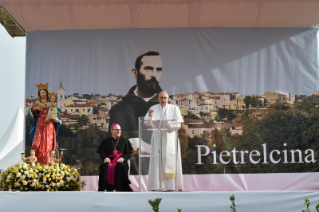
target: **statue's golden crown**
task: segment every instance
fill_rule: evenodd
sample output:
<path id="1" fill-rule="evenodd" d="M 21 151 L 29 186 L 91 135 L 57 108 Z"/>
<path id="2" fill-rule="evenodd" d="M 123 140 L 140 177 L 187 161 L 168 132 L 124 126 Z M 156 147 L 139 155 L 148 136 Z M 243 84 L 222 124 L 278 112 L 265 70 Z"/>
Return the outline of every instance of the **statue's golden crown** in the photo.
<path id="1" fill-rule="evenodd" d="M 37 90 L 46 89 L 48 90 L 49 83 L 48 82 L 44 84 L 41 83 L 37 85 L 38 84 L 34 85 L 39 89 Z"/>
<path id="2" fill-rule="evenodd" d="M 49 91 L 49 96 L 52 97 L 52 96 L 56 97 L 57 95 L 57 93 L 52 92 L 51 94 Z"/>

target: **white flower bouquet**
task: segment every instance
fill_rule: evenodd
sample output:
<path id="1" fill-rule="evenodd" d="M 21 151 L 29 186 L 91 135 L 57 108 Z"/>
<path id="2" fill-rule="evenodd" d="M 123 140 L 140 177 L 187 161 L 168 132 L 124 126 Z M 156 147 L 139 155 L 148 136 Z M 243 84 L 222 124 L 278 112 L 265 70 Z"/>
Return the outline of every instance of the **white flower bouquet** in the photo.
<path id="1" fill-rule="evenodd" d="M 17 164 L 10 166 L 6 171 L 1 174 L 0 190 L 7 191 L 19 190 L 22 191 L 79 191 L 84 188 L 85 182 L 81 180 L 81 176 L 76 169 L 62 163 L 49 166 L 38 163 L 35 167 L 28 164 L 17 163 Z"/>

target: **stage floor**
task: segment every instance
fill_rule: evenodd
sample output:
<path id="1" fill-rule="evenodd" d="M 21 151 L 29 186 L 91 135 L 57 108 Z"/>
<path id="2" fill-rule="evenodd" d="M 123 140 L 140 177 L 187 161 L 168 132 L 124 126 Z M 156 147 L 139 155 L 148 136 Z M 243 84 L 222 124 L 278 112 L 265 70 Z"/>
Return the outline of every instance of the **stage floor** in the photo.
<path id="1" fill-rule="evenodd" d="M 273 191 L 288 190 L 292 191 L 299 190 L 319 190 L 319 172 L 311 172 L 307 173 L 278 173 L 256 174 L 209 174 L 191 175 L 185 174 L 183 175 L 184 187 L 183 191 L 258 191 Z M 98 191 L 98 176 L 82 176 L 82 180 L 86 182 L 86 185 L 84 191 Z M 139 175 L 129 175 L 133 191 L 139 191 Z M 141 191 L 147 191 L 147 175 L 142 175 L 141 180 Z"/>
<path id="2" fill-rule="evenodd" d="M 135 192 L 128 193 L 115 192 L 80 192 L 0 192 L 0 212 L 23 211 L 33 211 L 56 212 L 68 211 L 85 212 L 105 212 L 109 211 L 116 212 L 125 212 L 129 211 L 144 212 L 151 212 L 152 209 L 148 202 L 148 199 L 163 198 L 159 208 L 159 212 L 169 212 L 177 211 L 177 208 L 181 208 L 183 212 L 210 212 L 214 211 L 223 212 L 229 212 L 231 203 L 229 197 L 234 194 L 236 199 L 236 208 L 238 212 L 249 212 L 300 211 L 305 208 L 304 204 L 304 199 L 310 199 L 311 203 L 310 207 L 311 211 L 315 211 L 315 205 L 319 203 L 319 191 L 229 191 L 207 192 Z"/>

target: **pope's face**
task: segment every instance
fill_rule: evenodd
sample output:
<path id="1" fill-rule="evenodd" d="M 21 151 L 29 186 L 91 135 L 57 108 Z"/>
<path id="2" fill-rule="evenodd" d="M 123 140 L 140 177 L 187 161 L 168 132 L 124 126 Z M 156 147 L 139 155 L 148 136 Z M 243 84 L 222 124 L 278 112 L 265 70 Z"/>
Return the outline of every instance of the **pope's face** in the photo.
<path id="1" fill-rule="evenodd" d="M 168 94 L 164 92 L 159 94 L 158 100 L 162 106 L 166 106 L 168 102 L 169 98 Z"/>
<path id="2" fill-rule="evenodd" d="M 112 137 L 117 138 L 121 136 L 121 127 L 118 125 L 115 126 L 111 129 Z"/>

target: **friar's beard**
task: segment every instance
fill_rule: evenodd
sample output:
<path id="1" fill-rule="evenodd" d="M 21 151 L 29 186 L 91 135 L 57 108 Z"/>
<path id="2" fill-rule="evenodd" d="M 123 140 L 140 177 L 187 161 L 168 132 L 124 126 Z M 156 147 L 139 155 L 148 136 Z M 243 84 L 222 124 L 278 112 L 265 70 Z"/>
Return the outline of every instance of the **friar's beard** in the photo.
<path id="1" fill-rule="evenodd" d="M 137 80 L 137 84 L 140 92 L 144 94 L 145 96 L 150 97 L 154 95 L 156 93 L 158 93 L 163 90 L 161 88 L 159 85 L 159 82 L 153 77 L 149 80 L 145 81 L 143 76 L 139 74 L 138 73 Z"/>

